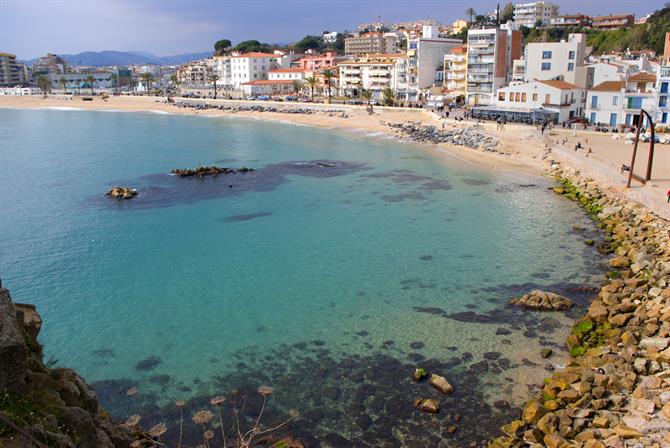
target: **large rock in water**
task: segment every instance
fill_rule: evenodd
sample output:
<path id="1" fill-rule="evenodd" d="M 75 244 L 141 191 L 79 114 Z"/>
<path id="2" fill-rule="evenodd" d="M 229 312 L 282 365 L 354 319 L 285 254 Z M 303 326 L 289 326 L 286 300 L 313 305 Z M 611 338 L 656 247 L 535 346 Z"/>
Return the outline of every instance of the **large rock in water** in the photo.
<path id="1" fill-rule="evenodd" d="M 129 431 L 113 424 L 107 413 L 99 408 L 99 403 L 95 391 L 86 384 L 83 379 L 70 369 L 49 369 L 43 364 L 41 347 L 37 341 L 37 336 L 41 327 L 41 320 L 33 305 L 15 305 L 12 301 L 8 290 L 3 288 L 0 281 L 0 392 L 3 398 L 0 410 L 5 418 L 10 420 L 22 431 L 8 430 L 0 433 L 0 447 L 25 448 L 37 446 L 35 440 L 51 447 L 95 447 L 100 448 L 129 447 L 133 439 Z M 42 427 L 33 426 L 33 422 L 40 422 Z"/>
<path id="2" fill-rule="evenodd" d="M 536 310 L 551 311 L 556 311 L 565 310 L 570 308 L 575 304 L 571 300 L 558 294 L 557 294 L 536 289 L 520 297 L 514 298 L 510 300 L 510 304 Z"/>

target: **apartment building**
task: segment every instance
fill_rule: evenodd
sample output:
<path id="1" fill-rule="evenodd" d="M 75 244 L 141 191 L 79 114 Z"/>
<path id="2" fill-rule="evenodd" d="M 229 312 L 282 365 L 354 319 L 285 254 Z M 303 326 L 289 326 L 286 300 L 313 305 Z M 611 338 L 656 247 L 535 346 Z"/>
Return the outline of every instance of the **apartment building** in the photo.
<path id="1" fill-rule="evenodd" d="M 39 58 L 33 65 L 33 73 L 65 73 L 73 71 L 70 66 L 65 59 L 56 55 L 50 53 L 45 56 Z"/>
<path id="2" fill-rule="evenodd" d="M 511 80 L 513 61 L 521 58 L 521 31 L 510 29 L 504 30 L 496 28 L 488 29 L 474 29 L 468 31 L 467 52 L 468 56 L 467 75 L 467 89 L 466 100 L 469 105 L 480 105 L 491 104 L 494 99 L 494 94 L 497 89 L 505 85 Z"/>
<path id="3" fill-rule="evenodd" d="M 358 55 L 374 53 L 394 53 L 398 51 L 396 34 L 391 33 L 372 32 L 356 36 L 345 38 L 345 54 L 350 55 Z"/>
<path id="4" fill-rule="evenodd" d="M 658 71 L 656 90 L 658 94 L 656 121 L 656 125 L 660 126 L 669 127 L 670 125 L 670 65 L 659 66 Z"/>
<path id="5" fill-rule="evenodd" d="M 653 116 L 656 114 L 659 95 L 656 89 L 657 78 L 655 74 L 641 72 L 633 75 L 622 81 L 606 81 L 594 87 L 588 91 L 586 107 L 586 117 L 593 123 L 598 123 L 614 127 L 624 127 L 636 126 L 639 119 L 640 109 L 644 109 Z"/>
<path id="6" fill-rule="evenodd" d="M 592 19 L 592 28 L 599 30 L 615 30 L 628 27 L 633 26 L 635 21 L 635 16 L 630 14 L 626 14 L 622 15 L 617 15 L 597 16 Z"/>
<path id="7" fill-rule="evenodd" d="M 526 61 L 523 59 L 516 59 L 513 61 L 512 76 L 512 82 L 521 82 L 526 80 L 525 72 L 526 68 Z"/>
<path id="8" fill-rule="evenodd" d="M 531 114 L 533 110 L 543 109 L 557 123 L 567 122 L 574 117 L 579 117 L 583 115 L 586 98 L 586 90 L 582 87 L 564 81 L 554 80 L 539 80 L 523 83 L 514 83 L 502 88 L 498 89 L 492 109 L 499 111 L 511 111 Z"/>
<path id="9" fill-rule="evenodd" d="M 548 25 L 555 28 L 585 27 L 591 26 L 591 18 L 583 14 L 575 14 L 573 15 L 568 15 L 558 16 L 550 20 Z"/>
<path id="10" fill-rule="evenodd" d="M 466 93 L 467 83 L 466 77 L 467 71 L 467 46 L 460 46 L 451 49 L 450 53 L 444 56 L 444 86 L 446 90 L 446 95 L 452 98 L 465 97 Z"/>
<path id="11" fill-rule="evenodd" d="M 272 69 L 288 66 L 289 61 L 285 61 L 281 54 L 254 52 L 231 56 L 230 65 L 231 83 L 235 89 L 248 82 L 268 79 L 269 71 Z"/>
<path id="12" fill-rule="evenodd" d="M 523 3 L 514 5 L 514 22 L 520 26 L 534 27 L 537 22 L 541 22 L 544 24 L 549 24 L 552 18 L 556 18 L 558 14 L 559 6 L 551 2 L 539 1 L 537 2 Z"/>
<path id="13" fill-rule="evenodd" d="M 570 34 L 567 41 L 563 40 L 556 42 L 528 43 L 524 51 L 525 75 L 525 80 L 546 80 L 557 79 L 581 86 L 586 88 L 586 68 L 585 61 L 587 48 L 585 34 Z"/>
<path id="14" fill-rule="evenodd" d="M 333 68 L 336 64 L 337 56 L 337 52 L 326 52 L 322 54 L 308 55 L 303 57 L 296 61 L 295 65 L 296 65 L 304 70 L 315 71 L 326 70 L 324 69 Z"/>
<path id="15" fill-rule="evenodd" d="M 7 87 L 17 86 L 24 82 L 24 74 L 21 64 L 17 63 L 15 55 L 8 53 L 0 53 L 0 86 Z"/>
<path id="16" fill-rule="evenodd" d="M 398 60 L 404 59 L 404 55 L 398 54 L 370 54 L 353 59 L 355 60 L 341 62 L 338 64 L 339 74 L 339 86 L 340 90 L 344 95 L 356 97 L 360 95 L 362 89 L 371 90 L 375 98 L 381 97 L 383 89 L 390 88 L 396 91 L 397 81 L 396 68 L 395 66 Z"/>
<path id="17" fill-rule="evenodd" d="M 216 73 L 216 61 L 213 59 L 205 59 L 184 64 L 178 68 L 176 74 L 179 81 L 184 87 L 197 86 L 211 85 L 211 78 L 214 73 Z"/>

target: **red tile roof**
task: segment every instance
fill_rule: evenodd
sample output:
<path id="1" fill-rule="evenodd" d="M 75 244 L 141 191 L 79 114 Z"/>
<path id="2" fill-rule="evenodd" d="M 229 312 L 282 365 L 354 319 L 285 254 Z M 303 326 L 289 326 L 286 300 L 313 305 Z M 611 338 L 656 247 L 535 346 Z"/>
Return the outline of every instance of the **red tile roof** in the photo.
<path id="1" fill-rule="evenodd" d="M 237 56 L 232 56 L 235 58 L 276 58 L 280 57 L 280 55 L 258 52 L 249 52 L 251 53 L 247 53 L 241 54 Z"/>
<path id="2" fill-rule="evenodd" d="M 286 79 L 288 80 L 256 80 L 244 83 L 242 84 L 245 85 L 271 85 L 292 84 L 297 80 L 292 80 Z"/>
<path id="3" fill-rule="evenodd" d="M 608 91 L 613 92 L 620 91 L 624 86 L 624 82 L 620 81 L 606 81 L 602 83 L 595 86 L 590 90 L 595 91 Z"/>
<path id="4" fill-rule="evenodd" d="M 580 89 L 580 87 L 574 84 L 565 81 L 557 80 L 542 80 L 538 82 L 540 82 L 546 85 L 564 90 L 567 90 Z"/>
<path id="5" fill-rule="evenodd" d="M 656 77 L 654 74 L 650 73 L 636 73 L 628 78 L 628 81 L 639 82 L 656 82 Z"/>

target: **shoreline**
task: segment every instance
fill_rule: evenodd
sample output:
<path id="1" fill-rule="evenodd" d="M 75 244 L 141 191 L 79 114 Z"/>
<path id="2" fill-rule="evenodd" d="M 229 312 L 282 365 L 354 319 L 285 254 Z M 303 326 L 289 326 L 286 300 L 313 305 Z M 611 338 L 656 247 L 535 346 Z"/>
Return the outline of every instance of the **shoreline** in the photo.
<path id="1" fill-rule="evenodd" d="M 494 441 L 492 446 L 517 446 L 522 441 L 559 447 L 566 439 L 585 447 L 616 446 L 610 444 L 624 439 L 650 437 L 657 446 L 666 446 L 646 424 L 667 409 L 670 422 L 670 409 L 659 396 L 670 387 L 670 359 L 665 359 L 670 333 L 670 290 L 668 286 L 668 238 L 662 230 L 668 231 L 667 215 L 655 206 L 654 198 L 644 186 L 623 191 L 620 180 L 607 171 L 597 172 L 602 162 L 592 159 L 587 164 L 551 139 L 552 134 L 539 139 L 534 129 L 520 126 L 514 138 L 502 136 L 503 144 L 513 152 L 510 157 L 442 144 L 434 145 L 409 142 L 464 159 L 476 165 L 515 172 L 523 172 L 567 179 L 583 195 L 595 200 L 604 209 L 597 214 L 599 222 L 618 244 L 615 252 L 621 264 L 617 271 L 620 277 L 610 278 L 591 305 L 586 316 L 599 325 L 607 324 L 620 332 L 605 335 L 606 339 L 602 345 L 586 348 L 585 357 L 577 356 L 551 380 L 561 383 L 550 388 L 555 394 L 550 400 L 543 394 L 539 400 L 531 400 L 520 419 L 506 426 L 507 439 Z M 396 111 L 369 120 L 309 115 L 262 112 L 228 112 L 215 110 L 199 111 L 181 109 L 162 103 L 155 103 L 156 109 L 128 109 L 119 111 L 183 115 L 248 118 L 290 123 L 353 132 L 381 132 L 380 136 L 396 136 L 378 121 L 382 117 L 390 120 Z M 608 384 L 601 386 L 590 371 L 610 364 L 621 370 L 632 373 L 635 379 L 623 383 L 623 392 L 608 389 L 609 377 L 618 378 L 615 372 L 604 369 Z M 439 125 L 434 117 L 421 110 L 396 112 L 427 124 Z M 652 303 L 658 313 L 648 319 L 636 311 L 645 308 L 647 303 Z M 594 400 L 611 400 L 602 407 L 578 413 L 569 409 L 587 409 Z M 116 111 L 111 108 L 75 107 L 63 110 Z M 571 419 L 570 429 L 562 430 L 558 422 L 565 415 Z M 588 335 L 580 335 L 576 345 L 574 338 L 568 336 L 568 345 L 584 347 L 582 339 Z M 586 432 L 596 443 L 584 445 L 578 436 Z M 599 387 L 605 388 L 600 397 L 594 397 L 590 390 Z M 651 254 L 650 243 L 655 243 L 660 254 Z M 640 328 L 651 323 L 658 327 L 653 331 Z M 642 341 L 650 339 L 664 339 L 656 345 Z M 651 413 L 638 410 L 643 404 L 647 409 L 652 401 Z M 636 359 L 646 359 L 644 368 L 635 364 Z M 597 418 L 608 418 L 607 426 L 602 426 Z M 647 256 L 642 264 L 638 255 L 642 250 Z M 631 297 L 640 302 L 630 309 Z M 623 395 L 620 404 L 611 397 Z M 647 226 L 657 230 L 654 234 L 648 234 Z M 15 108 L 45 109 L 53 106 Z M 606 446 L 595 439 L 610 440 Z M 619 230 L 622 225 L 627 231 L 623 235 Z M 612 295 L 618 295 L 617 301 L 611 300 Z M 638 232 L 645 232 L 641 241 Z M 648 387 L 654 380 L 656 387 Z M 638 392 L 644 383 L 644 392 Z"/>

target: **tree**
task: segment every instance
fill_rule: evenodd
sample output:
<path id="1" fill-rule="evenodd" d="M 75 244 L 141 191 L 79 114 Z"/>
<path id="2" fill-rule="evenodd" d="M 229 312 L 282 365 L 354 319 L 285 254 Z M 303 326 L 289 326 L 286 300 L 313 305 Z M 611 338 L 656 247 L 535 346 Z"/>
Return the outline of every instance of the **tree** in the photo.
<path id="1" fill-rule="evenodd" d="M 373 96 L 373 94 L 372 90 L 367 89 L 363 89 L 361 95 L 367 102 L 367 105 L 372 112 L 373 106 L 372 108 L 371 100 Z"/>
<path id="2" fill-rule="evenodd" d="M 137 81 L 136 79 L 131 77 L 129 80 L 128 87 L 130 91 L 135 91 L 137 85 Z"/>
<path id="3" fill-rule="evenodd" d="M 476 11 L 472 7 L 468 7 L 466 11 L 466 16 L 467 14 L 470 18 L 470 23 L 474 22 L 473 21 L 474 16 L 476 15 Z"/>
<path id="4" fill-rule="evenodd" d="M 293 83 L 293 89 L 296 96 L 296 98 L 299 94 L 301 87 L 301 85 L 300 81 L 296 80 L 294 80 Z"/>
<path id="5" fill-rule="evenodd" d="M 114 91 L 118 96 L 118 74 L 114 73 L 113 72 L 110 76 L 110 78 L 112 81 L 114 85 Z"/>
<path id="6" fill-rule="evenodd" d="M 51 90 L 51 82 L 48 76 L 44 75 L 40 75 L 38 79 L 38 85 L 43 94 L 48 94 Z"/>
<path id="7" fill-rule="evenodd" d="M 512 2 L 507 2 L 504 8 L 501 13 L 500 18 L 500 22 L 502 23 L 506 23 L 506 22 L 514 19 L 514 6 Z"/>
<path id="8" fill-rule="evenodd" d="M 148 73 L 142 73 L 140 77 L 142 80 L 147 92 L 148 96 L 150 92 L 151 83 L 153 82 L 153 76 L 151 73 L 147 72 Z"/>
<path id="9" fill-rule="evenodd" d="M 94 95 L 94 87 L 95 77 L 92 75 L 88 75 L 86 78 L 86 82 L 88 83 L 91 90 L 91 95 Z"/>
<path id="10" fill-rule="evenodd" d="M 65 77 L 61 76 L 58 81 L 59 83 L 63 88 L 65 94 L 67 94 L 67 81 Z"/>
<path id="11" fill-rule="evenodd" d="M 331 102 L 331 90 L 332 80 L 335 76 L 335 74 L 332 70 L 328 69 L 322 72 L 322 74 L 328 90 L 328 104 L 332 103 Z"/>
<path id="12" fill-rule="evenodd" d="M 314 36 L 308 35 L 293 45 L 296 51 L 303 53 L 311 49 L 316 51 L 320 51 L 324 48 L 324 44 L 323 40 L 321 36 Z"/>
<path id="13" fill-rule="evenodd" d="M 390 87 L 388 87 L 383 90 L 383 100 L 385 105 L 388 106 L 394 106 L 395 104 L 395 95 L 393 91 Z"/>
<path id="14" fill-rule="evenodd" d="M 214 89 L 214 99 L 218 98 L 217 97 L 217 81 L 219 80 L 219 76 L 218 75 L 214 73 L 208 77 L 209 81 L 212 82 Z"/>
<path id="15" fill-rule="evenodd" d="M 238 51 L 242 53 L 255 52 L 271 52 L 272 48 L 269 44 L 263 43 L 256 40 L 249 40 L 238 43 L 238 45 L 234 47 L 234 50 Z"/>
<path id="16" fill-rule="evenodd" d="M 318 81 L 315 76 L 310 76 L 305 78 L 305 82 L 310 88 L 311 92 L 311 96 L 312 102 L 314 99 L 314 89 L 318 83 Z"/>
<path id="17" fill-rule="evenodd" d="M 214 45 L 215 52 L 220 55 L 221 54 L 227 49 L 231 47 L 232 45 L 231 41 L 227 39 L 222 39 L 217 41 Z"/>

